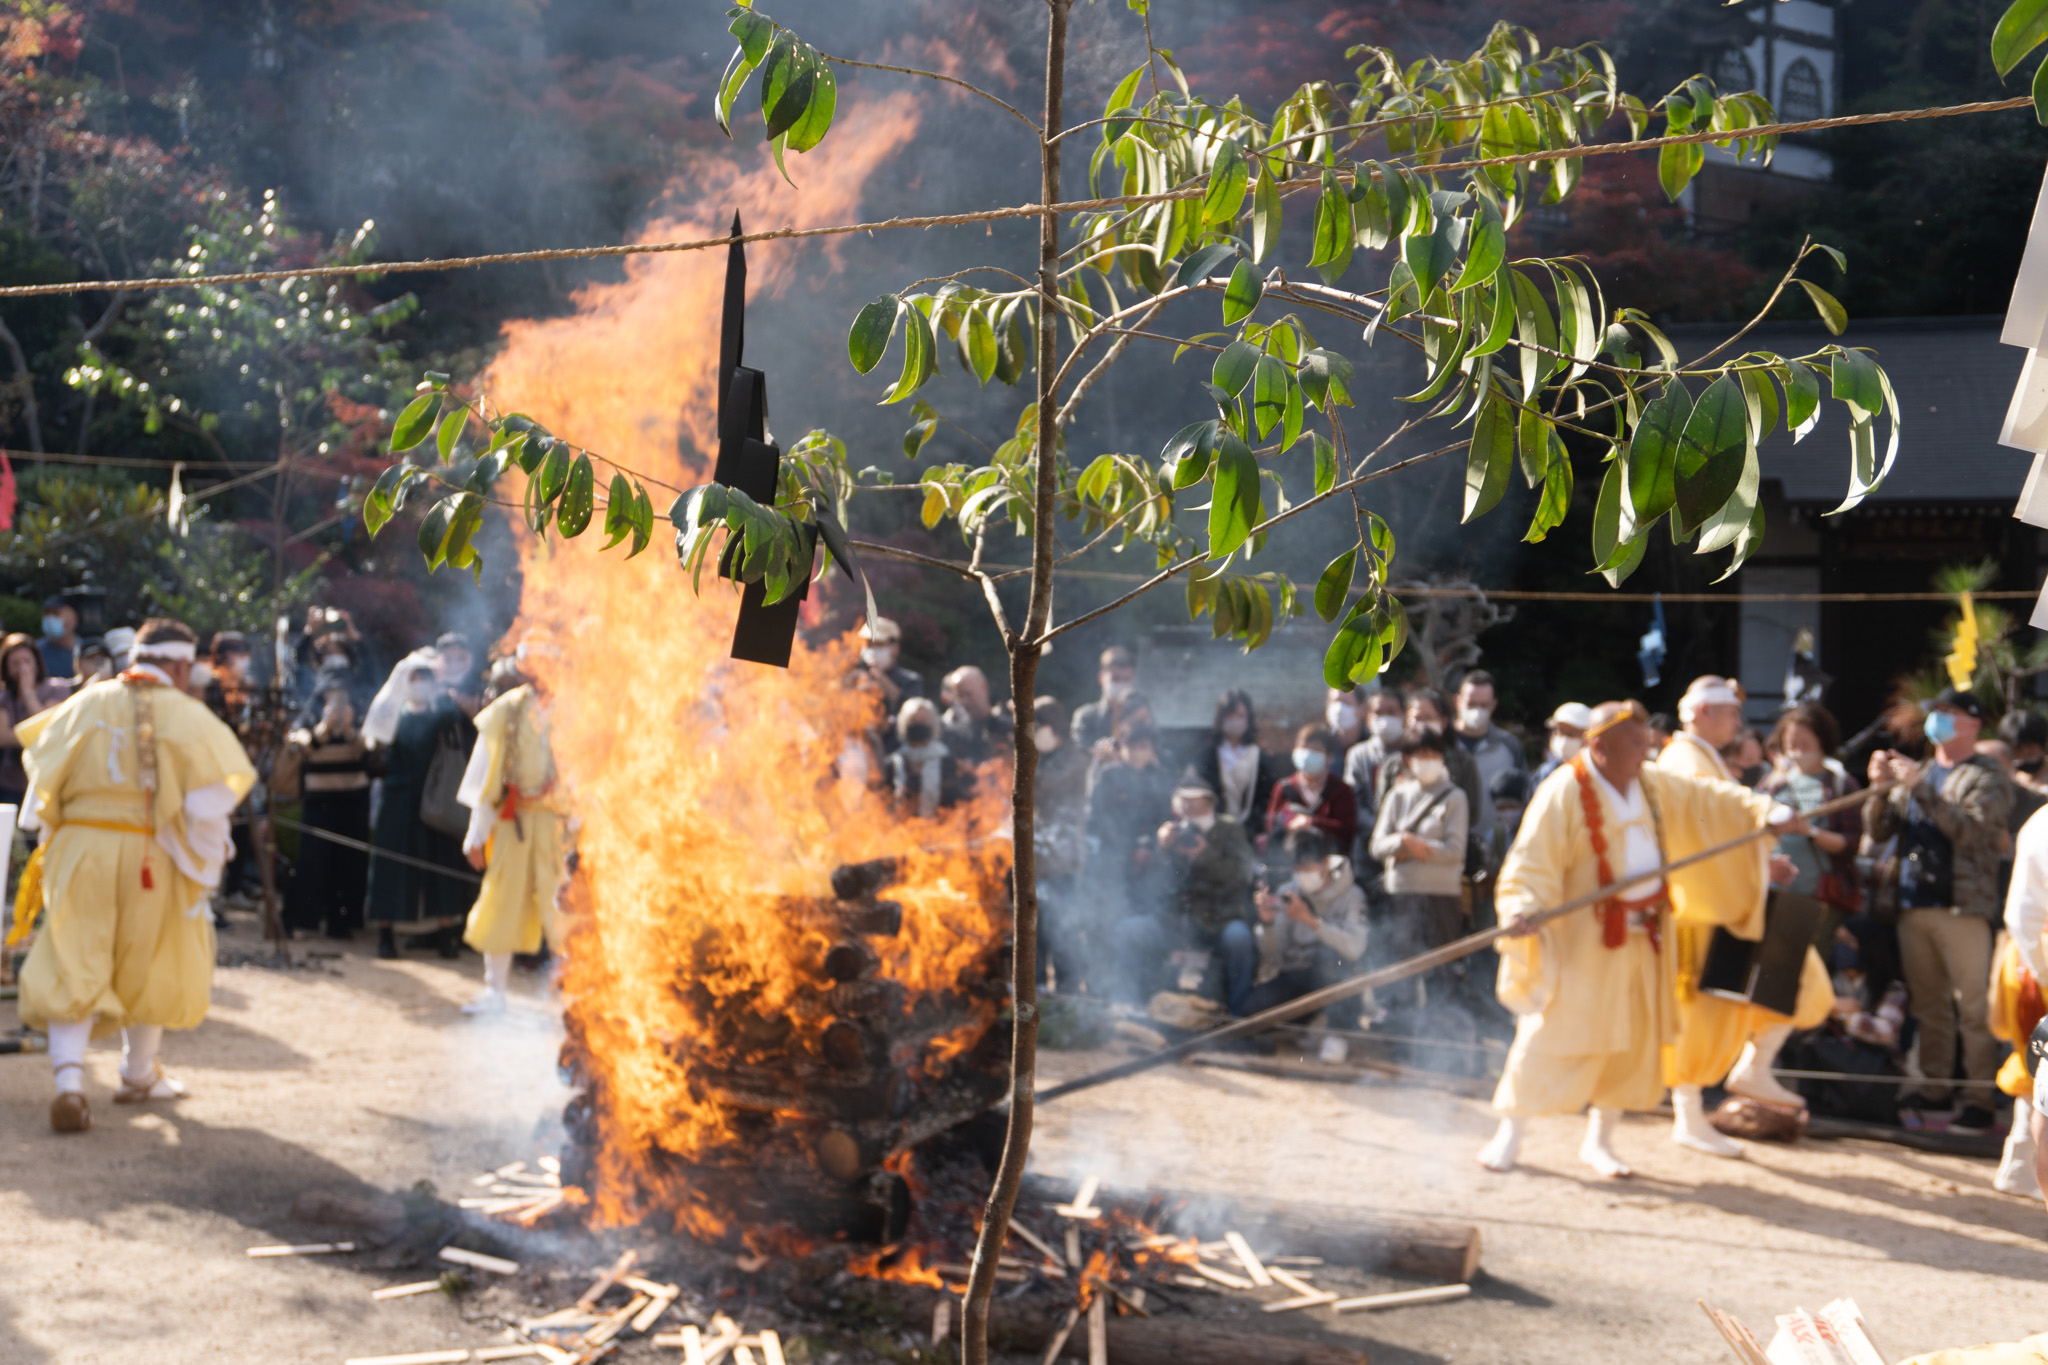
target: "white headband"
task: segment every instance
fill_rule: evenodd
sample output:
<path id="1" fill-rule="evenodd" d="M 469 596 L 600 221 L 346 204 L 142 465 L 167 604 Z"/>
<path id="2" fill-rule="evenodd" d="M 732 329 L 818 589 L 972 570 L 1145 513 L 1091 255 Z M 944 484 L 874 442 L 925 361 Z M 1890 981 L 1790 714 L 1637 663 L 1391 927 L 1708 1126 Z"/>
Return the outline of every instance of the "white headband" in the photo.
<path id="1" fill-rule="evenodd" d="M 195 660 L 197 647 L 191 642 L 171 640 L 140 643 L 135 648 L 134 657 L 138 660 L 154 660 L 174 662 Z"/>
<path id="2" fill-rule="evenodd" d="M 1703 686 L 1696 685 L 1680 700 L 1681 719 L 1689 721 L 1697 714 L 1699 708 L 1711 705 L 1742 705 L 1742 697 L 1726 682 L 1717 682 Z"/>

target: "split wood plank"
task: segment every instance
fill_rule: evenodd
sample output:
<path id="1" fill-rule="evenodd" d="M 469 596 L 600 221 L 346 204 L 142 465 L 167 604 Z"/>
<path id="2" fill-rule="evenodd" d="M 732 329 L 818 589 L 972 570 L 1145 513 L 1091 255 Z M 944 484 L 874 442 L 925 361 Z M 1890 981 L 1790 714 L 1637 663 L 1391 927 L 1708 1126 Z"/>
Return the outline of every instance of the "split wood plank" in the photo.
<path id="1" fill-rule="evenodd" d="M 595 1325 L 586 1331 L 581 1339 L 581 1344 L 586 1347 L 600 1345 L 615 1338 L 651 1301 L 646 1295 L 636 1295 L 628 1304 L 605 1316 Z"/>
<path id="2" fill-rule="evenodd" d="M 620 1282 L 637 1292 L 658 1298 L 666 1297 L 670 1298 L 679 1297 L 681 1292 L 680 1285 L 655 1282 L 640 1276 L 630 1274 L 623 1277 Z"/>
<path id="3" fill-rule="evenodd" d="M 1294 1267 L 1319 1267 L 1326 1264 L 1324 1258 L 1316 1256 L 1289 1255 L 1266 1258 L 1269 1266 L 1278 1265 Z"/>
<path id="4" fill-rule="evenodd" d="M 637 1261 L 637 1250 L 629 1249 L 622 1252 L 612 1266 L 600 1273 L 576 1303 L 577 1308 L 588 1309 L 594 1307 L 604 1294 L 630 1272 Z"/>
<path id="5" fill-rule="evenodd" d="M 763 1365 L 787 1365 L 778 1333 L 772 1329 L 765 1329 L 759 1334 Z"/>
<path id="6" fill-rule="evenodd" d="M 950 1338 L 953 1304 L 952 1295 L 941 1295 L 934 1307 L 931 1335 L 931 1340 L 934 1345 L 942 1344 Z"/>
<path id="7" fill-rule="evenodd" d="M 1182 1287 L 1206 1290 L 1212 1292 L 1216 1291 L 1217 1286 L 1208 1280 L 1193 1275 L 1183 1274 L 1176 1274 L 1171 1277 L 1171 1282 Z"/>
<path id="8" fill-rule="evenodd" d="M 1290 1298 L 1261 1304 L 1262 1311 L 1270 1314 L 1301 1309 L 1334 1303 L 1339 1297 L 1334 1292 L 1322 1291 L 1313 1291 Z"/>
<path id="9" fill-rule="evenodd" d="M 1333 1311 L 1374 1310 L 1401 1306 L 1454 1300 L 1471 1294 L 1471 1286 L 1465 1282 L 1434 1287 L 1362 1296 L 1339 1300 L 1332 1305 Z"/>
<path id="10" fill-rule="evenodd" d="M 1065 1229 L 1065 1259 L 1069 1267 L 1077 1270 L 1081 1268 L 1083 1261 L 1080 1248 L 1080 1236 L 1078 1227 L 1071 1224 Z"/>
<path id="11" fill-rule="evenodd" d="M 630 1327 L 636 1333 L 647 1333 L 669 1309 L 675 1301 L 676 1294 L 660 1294 L 649 1297 L 646 1301 L 646 1306 L 631 1320 Z"/>
<path id="12" fill-rule="evenodd" d="M 449 1246 L 441 1248 L 438 1255 L 441 1260 L 501 1275 L 513 1275 L 520 1271 L 519 1263 L 497 1257 L 471 1251 L 458 1247 Z"/>
<path id="13" fill-rule="evenodd" d="M 466 1349 L 458 1349 L 367 1357 L 350 1358 L 344 1365 L 453 1365 L 471 1360 L 471 1352 Z"/>
<path id="14" fill-rule="evenodd" d="M 1012 1220 L 1007 1229 L 1027 1245 L 1048 1259 L 1056 1263 L 1061 1260 L 1060 1252 L 1019 1222 Z"/>
<path id="15" fill-rule="evenodd" d="M 1322 1292 L 1314 1285 L 1281 1267 L 1275 1266 L 1269 1268 L 1269 1273 L 1275 1283 L 1292 1290 L 1298 1295 Z"/>
<path id="16" fill-rule="evenodd" d="M 559 1177 L 561 1170 L 561 1164 L 559 1158 L 552 1156 L 542 1156 L 537 1159 L 537 1165 L 546 1173 Z"/>
<path id="17" fill-rule="evenodd" d="M 1108 1365 L 1107 1328 L 1107 1296 L 1097 1295 L 1090 1304 L 1087 1316 L 1088 1365 Z"/>
<path id="18" fill-rule="evenodd" d="M 1056 1332 L 1044 1356 L 1042 1365 L 1055 1365 L 1071 1334 L 1080 1319 L 1081 1313 L 1079 1308 L 1070 1309 L 1062 1324 Z"/>
<path id="19" fill-rule="evenodd" d="M 1258 1256 L 1254 1252 L 1240 1232 L 1233 1230 L 1225 1233 L 1225 1240 L 1234 1256 L 1243 1267 L 1255 1286 L 1266 1287 L 1274 1284 L 1274 1279 Z"/>
<path id="20" fill-rule="evenodd" d="M 1232 1289 L 1249 1290 L 1256 1287 L 1252 1281 L 1210 1265 L 1206 1262 L 1196 1261 L 1191 1267 L 1196 1273 L 1213 1282 Z"/>
<path id="21" fill-rule="evenodd" d="M 390 1286 L 373 1291 L 371 1298 L 377 1301 L 390 1300 L 415 1296 L 436 1291 L 441 1288 L 440 1280 L 435 1280 Z"/>
<path id="22" fill-rule="evenodd" d="M 1093 1202 L 1101 1183 L 1099 1177 L 1092 1174 L 1084 1178 L 1078 1191 L 1072 1202 L 1055 1206 L 1055 1212 L 1062 1217 L 1083 1221 L 1092 1221 L 1101 1217 L 1101 1209 L 1095 1206 Z"/>
<path id="23" fill-rule="evenodd" d="M 480 1348 L 471 1352 L 471 1360 L 478 1362 L 486 1362 L 517 1359 L 537 1355 L 544 1355 L 543 1349 L 537 1344 L 519 1344 L 498 1347 Z"/>
<path id="24" fill-rule="evenodd" d="M 353 1252 L 357 1248 L 352 1241 L 314 1244 L 261 1246 L 248 1248 L 245 1254 L 250 1258 L 271 1258 L 310 1255 L 335 1254 Z"/>

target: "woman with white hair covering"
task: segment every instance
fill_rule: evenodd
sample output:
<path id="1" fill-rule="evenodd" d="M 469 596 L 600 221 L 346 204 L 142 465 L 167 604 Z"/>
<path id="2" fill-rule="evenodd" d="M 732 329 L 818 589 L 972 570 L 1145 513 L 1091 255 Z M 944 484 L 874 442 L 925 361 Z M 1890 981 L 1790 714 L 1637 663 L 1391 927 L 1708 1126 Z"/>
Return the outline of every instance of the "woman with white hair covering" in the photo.
<path id="1" fill-rule="evenodd" d="M 430 779 L 440 780 L 440 765 L 451 765 L 458 780 L 475 744 L 476 729 L 450 699 L 438 679 L 433 662 L 415 653 L 393 676 L 400 688 L 396 717 L 374 712 L 364 725 L 364 736 L 382 758 L 382 784 L 371 841 L 376 848 L 448 869 L 454 876 L 371 854 L 365 922 L 379 930 L 378 953 L 381 958 L 398 957 L 397 931 L 431 936 L 441 956 L 452 959 L 460 954 L 459 932 L 477 892 L 460 843 L 468 812 L 428 808 Z"/>

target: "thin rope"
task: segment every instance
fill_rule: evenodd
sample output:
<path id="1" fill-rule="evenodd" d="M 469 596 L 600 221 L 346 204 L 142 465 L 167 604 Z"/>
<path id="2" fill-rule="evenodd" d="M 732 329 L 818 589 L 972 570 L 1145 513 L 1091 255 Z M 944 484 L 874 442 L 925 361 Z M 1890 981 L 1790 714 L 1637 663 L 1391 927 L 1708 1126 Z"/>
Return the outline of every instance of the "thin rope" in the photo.
<path id="1" fill-rule="evenodd" d="M 493 265 L 675 253 L 759 242 L 806 239 L 895 229 L 955 226 L 1138 206 L 1204 197 L 1207 183 L 1160 193 L 1008 207 L 956 214 L 909 216 L 816 228 L 788 228 L 675 242 L 550 249 L 397 262 L 308 267 L 211 275 L 74 282 L 0 287 L 0 298 L 39 297 L 114 290 L 143 292 L 176 288 L 383 274 L 444 272 Z M 1793 133 L 2013 110 L 2032 106 L 2030 96 L 2002 100 L 1779 123 L 1738 130 L 1714 130 L 1623 142 L 1601 143 L 1448 163 L 1422 170 L 1455 171 L 1653 150 L 1666 146 L 1735 141 Z M 1288 190 L 1292 194 L 1314 187 L 1310 181 Z"/>

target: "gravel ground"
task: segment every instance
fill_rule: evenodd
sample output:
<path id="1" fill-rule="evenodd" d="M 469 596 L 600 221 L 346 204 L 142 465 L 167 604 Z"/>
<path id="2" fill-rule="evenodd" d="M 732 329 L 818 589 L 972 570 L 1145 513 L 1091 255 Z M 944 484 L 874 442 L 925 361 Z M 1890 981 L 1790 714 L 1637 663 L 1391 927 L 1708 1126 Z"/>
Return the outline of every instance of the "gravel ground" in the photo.
<path id="1" fill-rule="evenodd" d="M 1728 1358 L 1693 1301 L 1704 1296 L 1766 1332 L 1773 1313 L 1853 1294 L 1891 1360 L 1931 1348 L 2022 1336 L 2048 1326 L 2043 1207 L 1994 1193 L 1991 1164 L 1854 1141 L 1752 1150 L 1751 1160 L 1727 1162 L 1675 1149 L 1656 1120 L 1631 1120 L 1619 1142 L 1640 1173 L 1632 1182 L 1599 1182 L 1576 1163 L 1577 1122 L 1540 1123 L 1519 1172 L 1496 1178 L 1471 1161 L 1492 1122 L 1483 1102 L 1405 1086 L 1319 1083 L 1181 1065 L 1059 1101 L 1040 1113 L 1036 1163 L 1043 1172 L 1473 1222 L 1484 1230 L 1484 1274 L 1469 1300 L 1299 1325 L 1356 1341 L 1376 1365 L 1416 1362 L 1716 1361 Z M 477 959 L 378 961 L 358 947 L 306 970 L 224 967 L 208 1023 L 167 1043 L 166 1061 L 194 1090 L 177 1106 L 114 1107 L 115 1050 L 96 1046 L 88 1063 L 96 1128 L 83 1138 L 58 1138 L 47 1129 L 48 1066 L 41 1056 L 0 1056 L 0 1365 L 95 1365 L 99 1362 L 339 1362 L 351 1356 L 487 1344 L 494 1338 L 443 1295 L 371 1304 L 369 1289 L 407 1277 L 345 1257 L 249 1261 L 246 1247 L 331 1236 L 291 1219 L 291 1201 L 307 1187 L 360 1185 L 401 1192 L 424 1178 L 452 1200 L 479 1170 L 542 1150 L 564 1099 L 552 1070 L 558 1030 L 534 980 L 516 980 L 512 1012 L 488 1023 L 465 1019 L 455 1008 L 479 983 Z M 1105 1057 L 1056 1052 L 1043 1059 L 1042 1080 L 1080 1073 Z M 229 955 L 258 947 L 245 921 L 228 936 Z M 0 1032 L 14 1026 L 11 1005 L 0 1004 Z M 635 1345 L 629 1359 L 674 1357 Z"/>

